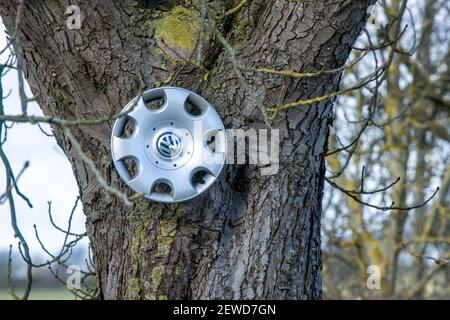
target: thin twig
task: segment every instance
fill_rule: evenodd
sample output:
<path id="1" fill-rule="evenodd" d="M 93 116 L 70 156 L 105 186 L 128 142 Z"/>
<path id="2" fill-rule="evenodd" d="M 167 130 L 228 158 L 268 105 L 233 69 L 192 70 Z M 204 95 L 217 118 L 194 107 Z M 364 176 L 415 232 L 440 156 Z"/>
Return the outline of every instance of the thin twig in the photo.
<path id="1" fill-rule="evenodd" d="M 115 188 L 109 185 L 103 177 L 99 170 L 97 169 L 95 164 L 83 151 L 81 146 L 71 132 L 68 127 L 64 127 L 63 130 L 66 136 L 71 143 L 82 160 L 87 165 L 94 175 L 97 181 L 100 185 L 102 187 L 107 191 L 116 195 L 120 199 L 127 205 L 130 206 L 132 203 L 127 196 L 127 195 Z"/>

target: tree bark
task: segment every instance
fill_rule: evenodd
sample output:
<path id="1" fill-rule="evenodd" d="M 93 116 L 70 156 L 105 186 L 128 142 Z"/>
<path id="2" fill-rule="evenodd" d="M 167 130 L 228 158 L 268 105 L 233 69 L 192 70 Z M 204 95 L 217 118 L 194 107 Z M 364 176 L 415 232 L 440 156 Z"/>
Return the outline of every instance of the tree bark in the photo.
<path id="1" fill-rule="evenodd" d="M 281 112 L 272 127 L 280 129 L 280 171 L 277 175 L 261 176 L 259 167 L 247 165 L 228 165 L 217 182 L 206 193 L 190 201 L 174 205 L 159 204 L 140 199 L 128 207 L 101 187 L 57 125 L 53 127 L 58 142 L 72 163 L 87 220 L 86 225 L 94 254 L 102 299 L 317 299 L 321 297 L 321 257 L 320 220 L 328 133 L 333 117 L 333 98 Z M 182 26 L 169 31 L 175 33 L 197 25 L 189 19 L 201 16 L 191 5 L 197 1 L 159 1 L 162 5 L 154 6 L 152 2 L 79 0 L 83 21 L 81 30 L 67 30 L 65 11 L 72 1 L 62 0 L 28 1 L 25 5 L 20 34 L 26 63 L 25 75 L 45 114 L 71 119 L 105 117 L 111 112 L 117 113 L 132 98 L 145 90 L 165 83 L 190 89 L 200 94 L 217 109 L 227 128 L 264 128 L 261 106 L 268 106 L 320 96 L 338 90 L 340 73 L 300 79 L 245 71 L 247 89 L 241 86 L 226 51 L 215 37 L 205 43 L 205 66 L 210 73 L 206 81 L 201 71 L 174 55 L 189 56 L 195 52 L 188 43 L 165 39 L 158 30 L 166 17 L 174 18 L 175 9 L 183 13 L 176 16 Z M 248 67 L 264 67 L 308 72 L 339 67 L 344 64 L 366 20 L 366 12 L 371 1 L 258 1 L 250 1 L 236 13 L 223 19 L 218 27 L 235 50 L 238 60 Z M 73 134 L 110 184 L 129 193 L 112 165 L 109 143 L 112 123 L 72 128 Z M 10 34 L 13 30 L 18 1 L 2 1 L 0 12 Z M 215 0 L 211 5 L 224 11 L 239 2 Z"/>

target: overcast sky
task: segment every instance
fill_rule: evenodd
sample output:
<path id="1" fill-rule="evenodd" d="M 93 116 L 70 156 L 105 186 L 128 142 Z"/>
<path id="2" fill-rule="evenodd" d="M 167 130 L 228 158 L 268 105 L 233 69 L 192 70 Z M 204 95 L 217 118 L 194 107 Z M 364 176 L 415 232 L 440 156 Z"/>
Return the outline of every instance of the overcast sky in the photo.
<path id="1" fill-rule="evenodd" d="M 48 247 L 54 251 L 58 250 L 63 240 L 63 235 L 52 227 L 49 221 L 47 210 L 47 202 L 52 201 L 54 217 L 56 223 L 65 228 L 71 210 L 78 194 L 78 189 L 72 171 L 70 163 L 62 151 L 58 146 L 54 138 L 45 136 L 36 125 L 24 124 L 15 124 L 12 129 L 8 129 L 8 140 L 3 146 L 16 175 L 20 170 L 26 161 L 30 161 L 30 166 L 20 179 L 19 186 L 22 192 L 29 197 L 33 205 L 31 210 L 20 197 L 15 196 L 16 211 L 19 225 L 32 250 L 33 255 L 42 254 L 39 244 L 35 238 L 33 224 L 37 225 L 41 239 Z M 13 70 L 1 79 L 4 93 L 11 91 L 10 97 L 4 100 L 5 114 L 20 114 L 20 102 L 18 92 L 17 72 Z M 10 243 L 17 247 L 17 239 L 14 238 L 10 218 L 9 203 L 0 204 L 0 251 L 7 250 Z M 84 232 L 84 217 L 80 204 L 73 220 L 73 232 Z M 6 180 L 4 166 L 0 162 L 0 194 L 5 191 Z M 4 48 L 6 43 L 6 36 L 3 25 L 0 20 L 0 49 Z M 31 103 L 28 109 L 30 114 L 42 115 L 42 113 L 37 104 Z M 49 126 L 44 126 L 47 132 L 51 132 Z M 5 55 L 0 58 L 1 63 L 5 61 Z"/>

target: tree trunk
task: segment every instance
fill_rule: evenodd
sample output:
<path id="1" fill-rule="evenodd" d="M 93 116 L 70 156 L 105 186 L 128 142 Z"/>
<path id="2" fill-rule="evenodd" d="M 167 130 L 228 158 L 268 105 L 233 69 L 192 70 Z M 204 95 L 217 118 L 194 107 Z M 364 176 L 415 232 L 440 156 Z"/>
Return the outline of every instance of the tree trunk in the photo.
<path id="1" fill-rule="evenodd" d="M 174 205 L 157 204 L 141 199 L 128 208 L 117 198 L 103 189 L 67 139 L 59 126 L 53 126 L 58 143 L 66 153 L 73 166 L 87 220 L 86 225 L 95 258 L 102 299 L 254 299 L 317 299 L 321 297 L 321 254 L 320 221 L 328 131 L 333 117 L 332 98 L 317 103 L 280 112 L 272 127 L 280 129 L 280 171 L 277 175 L 261 176 L 259 167 L 246 165 L 228 165 L 217 182 L 206 193 L 190 201 Z M 204 44 L 205 67 L 210 71 L 207 80 L 200 70 L 182 59 L 193 55 L 197 36 L 189 33 L 198 30 L 200 15 L 190 4 L 199 1 L 164 1 L 157 7 L 149 1 L 79 1 L 84 20 L 80 30 L 67 30 L 65 11 L 71 0 L 30 1 L 26 1 L 20 32 L 26 63 L 25 75 L 45 114 L 71 119 L 89 119 L 119 112 L 124 105 L 142 91 L 165 83 L 190 89 L 201 95 L 217 109 L 227 128 L 263 128 L 264 124 L 261 108 L 323 95 L 338 90 L 340 74 L 327 74 L 319 77 L 298 79 L 245 71 L 247 88 L 241 86 L 226 51 L 216 37 Z M 248 67 L 261 67 L 309 72 L 335 68 L 343 65 L 365 22 L 367 9 L 371 1 L 258 1 L 250 1 L 237 12 L 224 18 L 217 26 L 234 49 L 240 62 Z M 109 141 L 112 123 L 72 128 L 73 134 L 110 184 L 122 190 L 128 190 L 112 166 Z M 18 0 L 2 3 L 0 11 L 9 33 L 13 32 Z M 215 0 L 210 5 L 223 12 L 240 2 Z M 167 25 L 175 26 L 165 33 Z"/>

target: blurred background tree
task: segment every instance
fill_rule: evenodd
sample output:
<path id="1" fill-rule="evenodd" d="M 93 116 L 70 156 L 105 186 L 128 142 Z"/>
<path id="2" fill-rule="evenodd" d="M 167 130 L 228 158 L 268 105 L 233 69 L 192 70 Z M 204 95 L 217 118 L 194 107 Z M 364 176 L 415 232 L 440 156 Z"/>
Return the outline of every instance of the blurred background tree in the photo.
<path id="1" fill-rule="evenodd" d="M 329 189 L 325 192 L 323 229 L 324 281 L 325 298 L 449 298 L 450 218 L 449 116 L 450 109 L 449 36 L 450 26 L 448 22 L 449 4 L 446 0 L 408 1 L 393 0 L 379 2 L 374 26 L 369 26 L 357 45 L 362 48 L 369 46 L 378 47 L 345 73 L 344 82 L 358 79 L 369 70 L 383 66 L 384 74 L 369 85 L 340 97 L 337 102 L 334 131 L 330 140 L 330 150 L 338 150 L 342 152 L 330 152 L 327 158 Z M 378 266 L 381 271 L 381 289 L 368 290 L 366 283 L 370 264 Z M 354 51 L 355 59 L 366 52 Z M 439 192 L 431 199 L 437 186 L 441 186 Z"/>

